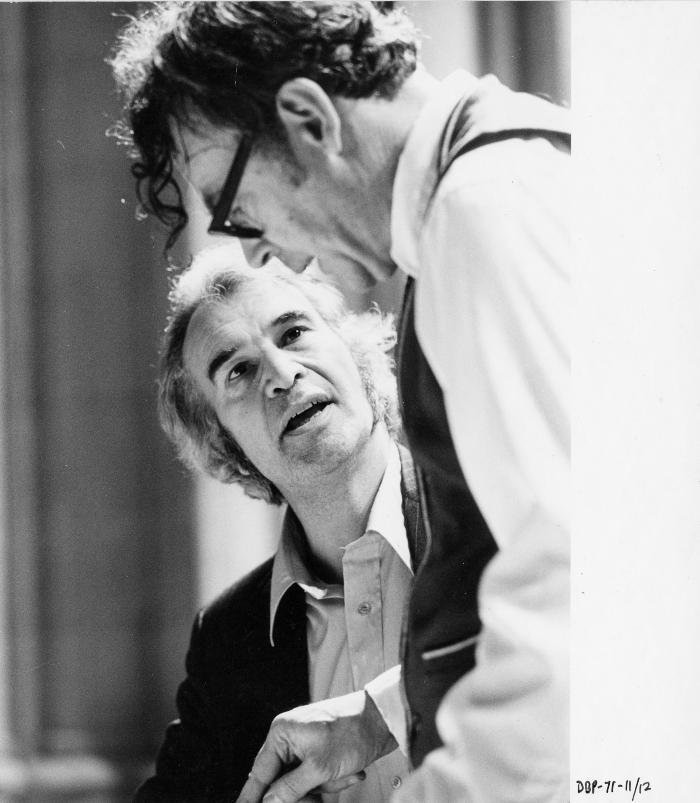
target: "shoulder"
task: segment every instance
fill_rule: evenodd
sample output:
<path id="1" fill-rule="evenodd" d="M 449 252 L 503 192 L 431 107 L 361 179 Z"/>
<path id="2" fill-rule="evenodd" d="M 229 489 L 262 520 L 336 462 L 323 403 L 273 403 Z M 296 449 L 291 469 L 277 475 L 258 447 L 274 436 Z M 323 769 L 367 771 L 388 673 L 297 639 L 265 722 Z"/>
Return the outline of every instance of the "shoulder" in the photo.
<path id="1" fill-rule="evenodd" d="M 203 611 L 206 615 L 213 617 L 219 616 L 232 607 L 250 598 L 254 598 L 262 593 L 269 592 L 273 558 L 269 558 L 234 583 L 222 592 L 212 601 L 206 605 Z"/>
<path id="2" fill-rule="evenodd" d="M 440 182 L 427 215 L 426 223 L 436 214 L 474 212 L 479 209 L 487 209 L 494 213 L 512 214 L 513 209 L 540 203 L 558 210 L 569 189 L 570 155 L 542 136 L 508 138 L 476 148 L 455 159 Z"/>
<path id="3" fill-rule="evenodd" d="M 426 315 L 451 309 L 460 320 L 474 321 L 465 305 L 474 307 L 486 302 L 502 310 L 519 288 L 536 286 L 544 292 L 553 282 L 555 294 L 562 280 L 566 282 L 570 265 L 569 203 L 569 157 L 543 137 L 510 139 L 479 147 L 456 159 L 440 184 L 426 217 L 420 240 L 421 275 L 417 293 L 416 308 L 427 305 Z M 438 328 L 441 324 L 439 317 L 433 322 Z"/>
<path id="4" fill-rule="evenodd" d="M 269 616 L 270 582 L 272 570 L 272 557 L 233 584 L 199 611 L 196 627 L 205 638 L 222 639 L 227 642 L 239 636 L 242 628 L 248 633 L 259 630 L 266 635 L 268 631 Z"/>

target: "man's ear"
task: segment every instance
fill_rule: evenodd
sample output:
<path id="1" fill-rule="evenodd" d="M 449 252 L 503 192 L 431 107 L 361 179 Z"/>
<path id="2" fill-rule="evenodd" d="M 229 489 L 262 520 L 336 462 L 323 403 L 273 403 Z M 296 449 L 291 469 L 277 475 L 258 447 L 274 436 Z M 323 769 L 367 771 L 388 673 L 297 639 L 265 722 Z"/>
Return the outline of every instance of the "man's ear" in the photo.
<path id="1" fill-rule="evenodd" d="M 302 162 L 306 158 L 317 159 L 319 150 L 330 153 L 338 153 L 342 150 L 341 121 L 336 108 L 327 93 L 315 82 L 306 78 L 300 77 L 289 80 L 281 86 L 276 95 L 276 106 L 279 117 L 286 131 L 291 149 Z"/>

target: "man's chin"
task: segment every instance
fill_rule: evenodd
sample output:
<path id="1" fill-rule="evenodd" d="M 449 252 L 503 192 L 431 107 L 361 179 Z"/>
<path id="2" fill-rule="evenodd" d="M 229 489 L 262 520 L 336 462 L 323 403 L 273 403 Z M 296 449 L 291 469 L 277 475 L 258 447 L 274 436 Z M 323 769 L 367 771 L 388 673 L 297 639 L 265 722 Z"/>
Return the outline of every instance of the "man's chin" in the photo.
<path id="1" fill-rule="evenodd" d="M 286 254 L 283 256 L 273 256 L 265 265 L 281 264 L 296 273 L 301 273 L 306 271 L 316 264 L 316 258 L 306 255 L 292 255 Z"/>
<path id="2" fill-rule="evenodd" d="M 365 265 L 355 261 L 332 259 L 320 259 L 316 257 L 285 255 L 285 258 L 274 258 L 267 264 L 272 264 L 279 260 L 287 267 L 297 273 L 303 272 L 314 277 L 328 282 L 337 287 L 340 291 L 352 294 L 363 294 L 375 287 L 380 279 L 367 269 Z M 390 278 L 391 271 L 385 277 L 382 272 L 382 280 Z"/>
<path id="3" fill-rule="evenodd" d="M 350 293 L 364 293 L 374 288 L 378 281 L 376 277 L 369 272 L 365 266 L 355 262 L 345 261 L 341 263 L 330 260 L 314 260 L 306 271 L 334 285 L 342 291 Z"/>

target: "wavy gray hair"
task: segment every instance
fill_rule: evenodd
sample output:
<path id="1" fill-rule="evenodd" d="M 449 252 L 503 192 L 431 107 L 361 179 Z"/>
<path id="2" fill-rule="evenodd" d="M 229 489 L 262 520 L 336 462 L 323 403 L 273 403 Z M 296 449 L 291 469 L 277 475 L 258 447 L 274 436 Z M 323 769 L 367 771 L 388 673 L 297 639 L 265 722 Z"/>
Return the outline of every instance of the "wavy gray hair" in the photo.
<path id="1" fill-rule="evenodd" d="M 171 307 L 161 352 L 159 379 L 159 416 L 163 429 L 174 444 L 181 460 L 191 469 L 203 472 L 224 483 L 239 483 L 248 495 L 277 505 L 284 501 L 281 493 L 251 462 L 219 419 L 184 367 L 183 350 L 189 323 L 194 313 L 201 305 L 221 303 L 247 284 L 262 280 L 297 289 L 310 301 L 321 317 L 348 347 L 357 366 L 375 423 L 382 422 L 393 436 L 397 434 L 399 425 L 396 382 L 390 352 L 397 340 L 392 316 L 381 312 L 376 306 L 366 312 L 357 314 L 348 310 L 340 293 L 332 286 L 307 274 L 296 274 L 275 260 L 259 270 L 250 268 L 227 247 L 207 249 L 199 254 L 188 269 L 175 279 L 169 297 Z"/>

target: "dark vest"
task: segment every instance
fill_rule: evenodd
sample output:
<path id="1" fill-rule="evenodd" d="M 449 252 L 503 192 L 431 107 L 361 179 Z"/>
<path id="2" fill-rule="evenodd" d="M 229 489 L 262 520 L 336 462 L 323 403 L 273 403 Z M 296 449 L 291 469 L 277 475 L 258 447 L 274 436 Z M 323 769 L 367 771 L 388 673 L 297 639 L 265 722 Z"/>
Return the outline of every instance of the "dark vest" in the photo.
<path id="1" fill-rule="evenodd" d="M 406 438 L 419 470 L 419 483 L 429 545 L 416 577 L 409 606 L 404 643 L 403 677 L 409 709 L 409 735 L 412 765 L 419 765 L 427 753 L 441 744 L 435 722 L 436 709 L 447 690 L 475 665 L 475 648 L 481 626 L 477 603 L 478 584 L 485 567 L 497 551 L 496 543 L 466 483 L 451 438 L 441 389 L 417 340 L 414 323 L 414 281 L 407 280 L 400 330 L 398 368 L 401 405 Z M 487 79 L 481 81 L 477 91 L 458 103 L 445 128 L 437 167 L 436 187 L 454 159 L 475 148 L 513 137 L 561 137 L 568 143 L 568 134 L 557 122 L 562 110 L 538 98 L 509 91 Z M 494 105 L 494 88 L 506 102 L 513 101 L 512 125 L 494 129 L 489 126 L 489 107 Z M 497 97 L 499 125 L 503 120 L 501 99 Z"/>

